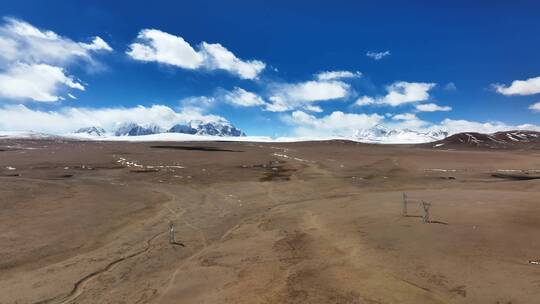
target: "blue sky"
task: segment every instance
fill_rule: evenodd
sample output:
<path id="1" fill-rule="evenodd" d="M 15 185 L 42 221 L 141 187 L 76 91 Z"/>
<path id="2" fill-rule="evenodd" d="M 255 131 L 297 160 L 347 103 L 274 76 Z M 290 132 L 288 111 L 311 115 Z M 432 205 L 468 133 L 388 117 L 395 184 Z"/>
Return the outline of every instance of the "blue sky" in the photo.
<path id="1" fill-rule="evenodd" d="M 448 1 L 444 4 L 425 1 L 294 1 L 152 1 L 94 1 L 90 4 L 79 1 L 19 1 L 4 2 L 1 7 L 0 54 L 0 129 L 28 129 L 60 133 L 83 125 L 94 124 L 109 128 L 126 120 L 167 126 L 192 119 L 226 119 L 250 135 L 284 136 L 349 135 L 355 130 L 379 124 L 423 130 L 443 128 L 452 131 L 477 131 L 488 132 L 506 128 L 524 128 L 537 129 L 540 124 L 540 36 L 538 32 L 540 4 L 536 1 Z M 26 25 L 42 33 L 55 33 L 42 39 L 17 30 Z"/>

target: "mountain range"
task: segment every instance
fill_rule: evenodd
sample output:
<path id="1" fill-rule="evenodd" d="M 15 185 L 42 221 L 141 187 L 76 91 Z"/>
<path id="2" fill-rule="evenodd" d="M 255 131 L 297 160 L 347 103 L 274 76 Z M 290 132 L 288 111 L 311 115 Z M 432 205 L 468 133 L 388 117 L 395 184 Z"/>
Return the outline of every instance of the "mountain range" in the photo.
<path id="1" fill-rule="evenodd" d="M 448 132 L 442 130 L 425 132 L 420 132 L 408 129 L 389 129 L 381 125 L 377 125 L 368 129 L 359 129 L 353 136 L 352 140 L 369 143 L 388 143 L 401 144 L 424 143 L 431 142 L 443 139 L 448 136 Z"/>
<path id="2" fill-rule="evenodd" d="M 443 130 L 423 132 L 407 129 L 389 129 L 379 124 L 371 128 L 357 130 L 350 139 L 358 142 L 388 144 L 421 144 L 419 146 L 440 149 L 482 148 L 495 149 L 532 149 L 540 148 L 540 132 L 521 130 L 504 131 L 488 134 L 473 132 L 464 132 L 451 135 Z M 241 130 L 226 122 L 213 122 L 191 121 L 185 124 L 176 124 L 168 129 L 164 129 L 152 124 L 143 126 L 135 123 L 128 123 L 120 125 L 117 129 L 109 133 L 102 128 L 93 126 L 79 129 L 75 133 L 99 137 L 112 134 L 116 136 L 135 136 L 155 134 L 166 134 L 175 133 L 195 135 L 230 137 L 240 137 L 246 136 Z"/>
<path id="3" fill-rule="evenodd" d="M 180 133 L 185 134 L 200 135 L 236 137 L 246 136 L 244 132 L 229 123 L 224 121 L 208 122 L 194 120 L 184 124 L 177 124 L 168 129 L 162 128 L 154 124 L 145 125 L 141 125 L 134 123 L 125 123 L 120 125 L 117 129 L 110 132 L 116 136 L 136 136 L 157 134 L 166 133 Z M 80 134 L 84 134 L 94 136 L 105 136 L 109 134 L 103 128 L 95 126 L 81 128 L 74 132 Z"/>

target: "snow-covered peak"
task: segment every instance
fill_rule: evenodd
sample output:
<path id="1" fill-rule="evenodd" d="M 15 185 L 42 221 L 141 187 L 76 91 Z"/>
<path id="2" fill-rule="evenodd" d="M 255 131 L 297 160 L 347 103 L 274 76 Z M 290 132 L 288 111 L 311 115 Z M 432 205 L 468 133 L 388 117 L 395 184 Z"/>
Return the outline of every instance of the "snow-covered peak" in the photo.
<path id="1" fill-rule="evenodd" d="M 156 125 L 152 124 L 146 126 L 142 126 L 135 123 L 127 123 L 120 125 L 120 126 L 115 132 L 115 136 L 136 136 L 143 135 L 158 134 L 163 132 L 162 128 Z"/>
<path id="2" fill-rule="evenodd" d="M 436 141 L 447 137 L 448 133 L 442 130 L 426 132 L 420 132 L 408 129 L 389 129 L 381 125 L 377 125 L 371 128 L 358 130 L 353 137 L 356 141 L 371 143 L 389 143 L 402 144 L 423 143 Z"/>
<path id="3" fill-rule="evenodd" d="M 441 130 L 438 130 L 434 131 L 430 131 L 426 133 L 428 135 L 432 137 L 437 138 L 437 140 L 439 140 L 445 138 L 449 136 L 449 132 Z"/>
<path id="4" fill-rule="evenodd" d="M 93 126 L 91 127 L 81 128 L 76 131 L 75 132 L 75 133 L 80 134 L 86 134 L 94 136 L 104 136 L 106 135 L 106 131 L 103 128 L 99 127 Z"/>
<path id="5" fill-rule="evenodd" d="M 354 138 L 361 138 L 365 139 L 376 138 L 385 137 L 390 131 L 389 129 L 381 125 L 375 125 L 374 127 L 367 129 L 361 129 L 355 132 Z"/>
<path id="6" fill-rule="evenodd" d="M 235 127 L 233 125 L 226 121 L 206 122 L 195 120 L 185 125 L 178 124 L 170 128 L 168 132 L 175 133 L 179 133 L 200 135 L 223 136 L 229 136 L 233 137 L 246 136 L 243 132 Z"/>
<path id="7" fill-rule="evenodd" d="M 187 124 L 177 124 L 173 126 L 166 132 L 170 133 L 174 133 L 191 134 L 195 134 L 197 133 L 197 129 L 193 128 L 191 125 Z"/>

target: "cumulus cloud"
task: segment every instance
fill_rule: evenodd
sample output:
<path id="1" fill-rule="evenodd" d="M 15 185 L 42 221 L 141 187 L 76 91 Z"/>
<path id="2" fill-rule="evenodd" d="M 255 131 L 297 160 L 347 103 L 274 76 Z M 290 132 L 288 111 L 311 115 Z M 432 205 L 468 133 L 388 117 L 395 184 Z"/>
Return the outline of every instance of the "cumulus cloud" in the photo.
<path id="1" fill-rule="evenodd" d="M 397 123 L 390 123 L 391 127 L 400 128 L 407 128 L 422 132 L 443 130 L 451 134 L 466 132 L 493 133 L 501 131 L 516 130 L 533 130 L 538 131 L 540 130 L 540 126 L 529 124 L 514 125 L 496 121 L 482 122 L 466 120 L 458 120 L 446 118 L 439 122 L 430 122 L 422 120 L 412 113 L 406 113 L 402 114 L 393 115 L 392 120 L 399 122 Z"/>
<path id="2" fill-rule="evenodd" d="M 94 37 L 90 43 L 80 42 L 76 42 L 66 37 L 61 36 L 52 31 L 40 29 L 24 21 L 12 18 L 4 18 L 4 23 L 0 27 L 0 60 L 4 65 L 15 62 L 34 63 L 44 63 L 63 66 L 78 59 L 82 59 L 92 62 L 92 52 L 103 51 L 109 52 L 113 50 L 101 37 Z"/>
<path id="3" fill-rule="evenodd" d="M 401 128 L 414 129 L 418 129 L 423 127 L 427 125 L 429 125 L 429 123 L 418 118 L 415 114 L 409 113 L 401 113 L 403 114 L 399 114 L 392 116 L 392 120 L 397 121 L 399 121 L 398 127 Z"/>
<path id="4" fill-rule="evenodd" d="M 323 111 L 323 110 L 320 106 L 310 105 L 306 105 L 305 107 L 304 105 L 304 109 L 308 111 L 318 113 L 322 113 Z"/>
<path id="5" fill-rule="evenodd" d="M 264 100 L 261 97 L 254 93 L 250 92 L 236 86 L 233 90 L 224 94 L 224 100 L 229 103 L 238 106 L 247 107 L 263 105 L 265 104 Z"/>
<path id="6" fill-rule="evenodd" d="M 398 81 L 386 87 L 387 95 L 375 98 L 367 96 L 360 97 L 356 102 L 356 105 L 360 106 L 372 104 L 380 104 L 392 106 L 397 106 L 408 103 L 414 103 L 426 100 L 430 98 L 429 91 L 437 84 L 433 83 L 410 82 Z"/>
<path id="7" fill-rule="evenodd" d="M 349 96 L 350 85 L 341 81 L 307 81 L 305 82 L 290 84 L 279 84 L 274 86 L 271 90 L 271 95 L 268 99 L 272 102 L 267 107 L 267 111 L 281 112 L 304 107 L 314 102 L 339 99 Z"/>
<path id="8" fill-rule="evenodd" d="M 237 57 L 229 50 L 218 43 L 211 44 L 203 41 L 196 49 L 182 38 L 156 29 L 144 29 L 138 33 L 136 42 L 132 43 L 127 51 L 127 55 L 136 60 L 150 62 L 155 62 L 175 66 L 181 68 L 194 70 L 199 69 L 216 70 L 218 69 L 227 71 L 244 79 L 256 79 L 266 66 L 263 62 L 256 60 L 242 60 Z"/>
<path id="9" fill-rule="evenodd" d="M 494 84 L 492 85 L 499 94 L 506 95 L 531 95 L 540 93 L 540 76 L 538 77 L 530 78 L 526 80 L 516 80 L 512 82 L 510 86 L 506 86 L 501 84 Z"/>
<path id="10" fill-rule="evenodd" d="M 191 108 L 185 108 L 180 111 L 176 111 L 167 106 L 161 105 L 154 105 L 149 107 L 141 106 L 126 108 L 88 108 L 66 107 L 61 108 L 55 111 L 46 111 L 34 110 L 22 105 L 7 105 L 0 108 L 0 130 L 5 130 L 22 131 L 29 130 L 57 134 L 69 133 L 83 127 L 94 126 L 98 126 L 110 131 L 114 130 L 120 125 L 127 122 L 133 122 L 142 125 L 155 124 L 163 128 L 168 128 L 177 123 L 185 123 L 191 120 L 200 120 L 205 122 L 222 121 L 226 121 L 226 119 L 220 116 L 202 113 L 199 109 Z"/>
<path id="11" fill-rule="evenodd" d="M 22 20 L 11 18 L 3 18 L 4 23 L 0 27 L 0 98 L 37 101 L 42 102 L 52 102 L 64 99 L 58 93 L 63 89 L 73 89 L 84 90 L 84 86 L 67 73 L 66 69 L 77 60 L 81 60 L 92 66 L 98 65 L 92 56 L 97 52 L 109 52 L 113 50 L 101 37 L 95 37 L 89 42 L 76 42 L 66 37 L 61 36 L 52 31 L 40 29 Z"/>
<path id="12" fill-rule="evenodd" d="M 266 66 L 262 61 L 254 60 L 244 61 L 238 58 L 231 52 L 220 44 L 219 43 L 211 44 L 204 42 L 201 45 L 201 51 L 205 54 L 204 58 L 206 59 L 205 63 L 208 69 L 220 69 L 225 70 L 237 75 L 241 78 L 246 79 L 256 79 Z"/>
<path id="13" fill-rule="evenodd" d="M 451 134 L 463 132 L 473 132 L 488 133 L 492 133 L 500 131 L 515 130 L 527 130 L 540 131 L 540 126 L 536 125 L 530 124 L 513 125 L 495 121 L 493 122 L 478 122 L 474 121 L 462 120 L 445 119 L 438 124 L 434 124 L 428 128 L 434 130 L 447 130 Z"/>
<path id="14" fill-rule="evenodd" d="M 187 97 L 180 100 L 180 105 L 184 108 L 198 109 L 198 111 L 202 111 L 206 110 L 210 108 L 214 105 L 216 100 L 214 97 L 204 96 L 190 96 L 192 97 Z"/>
<path id="15" fill-rule="evenodd" d="M 427 103 L 429 104 L 422 104 L 416 105 L 416 110 L 422 112 L 427 112 L 446 111 L 450 111 L 453 109 L 449 106 L 440 106 L 436 104 L 432 103 Z"/>
<path id="16" fill-rule="evenodd" d="M 334 80 L 350 78 L 358 78 L 362 76 L 362 73 L 357 71 L 356 72 L 346 71 L 325 71 L 319 73 L 315 75 L 318 80 L 323 81 Z"/>
<path id="17" fill-rule="evenodd" d="M 532 124 L 527 124 L 515 125 L 504 123 L 505 122 L 493 121 L 484 122 L 465 120 L 458 120 L 446 118 L 439 122 L 430 122 L 422 120 L 415 115 L 401 114 L 393 116 L 393 120 L 398 121 L 398 123 L 389 123 L 390 126 L 394 128 L 407 128 L 422 132 L 443 130 L 451 134 L 466 132 L 493 133 L 501 131 L 516 130 L 527 130 L 540 131 L 540 126 Z"/>
<path id="18" fill-rule="evenodd" d="M 153 61 L 176 66 L 181 68 L 190 69 L 197 69 L 202 65 L 204 60 L 203 55 L 198 52 L 188 43 L 181 37 L 176 36 L 154 29 L 143 29 L 138 35 L 139 42 L 131 44 L 127 53 L 132 59 L 143 61 Z"/>
<path id="19" fill-rule="evenodd" d="M 355 134 L 357 130 L 370 128 L 380 124 L 385 125 L 390 128 L 407 129 L 415 130 L 420 132 L 437 131 L 443 130 L 452 134 L 464 132 L 470 132 L 491 133 L 508 130 L 531 130 L 540 131 L 540 126 L 531 124 L 514 125 L 496 121 L 483 122 L 464 120 L 445 119 L 439 122 L 429 122 L 423 120 L 413 113 L 404 113 L 385 116 L 377 114 L 366 114 L 346 113 L 338 111 L 325 116 L 319 117 L 299 110 L 291 113 L 283 118 L 285 122 L 293 127 L 292 134 L 296 136 L 309 137 L 327 137 L 331 136 L 342 137 L 349 137 Z"/>
<path id="20" fill-rule="evenodd" d="M 11 99 L 31 99 L 35 101 L 46 102 L 52 102 L 57 101 L 61 98 L 54 94 L 60 86 L 66 86 L 70 88 L 81 90 L 85 89 L 83 85 L 75 81 L 72 77 L 65 74 L 62 68 L 43 64 L 36 64 L 30 65 L 21 63 L 13 66 L 5 72 L 0 74 L 0 97 Z"/>
<path id="21" fill-rule="evenodd" d="M 360 106 L 370 105 L 375 103 L 377 101 L 373 98 L 368 96 L 362 96 L 356 100 L 355 105 Z"/>
<path id="22" fill-rule="evenodd" d="M 335 111 L 328 115 L 319 118 L 301 111 L 295 111 L 285 118 L 287 123 L 295 127 L 293 131 L 295 135 L 300 136 L 352 136 L 358 129 L 369 128 L 378 124 L 384 117 L 377 114 L 366 114 L 346 113 L 339 111 Z"/>
<path id="23" fill-rule="evenodd" d="M 536 102 L 538 103 L 535 103 L 529 106 L 529 109 L 536 112 L 540 112 L 540 102 Z"/>
<path id="24" fill-rule="evenodd" d="M 314 81 L 308 81 L 303 83 L 293 84 L 288 84 L 280 86 L 276 96 L 282 97 L 287 100 L 306 101 L 308 102 L 313 101 L 318 101 L 344 98 L 348 94 L 349 85 L 345 83 L 337 81 L 322 82 Z"/>
<path id="25" fill-rule="evenodd" d="M 88 50 L 95 51 L 103 50 L 106 51 L 113 51 L 113 50 L 102 38 L 98 37 L 94 37 L 94 38 L 91 43 L 79 43 L 83 48 Z"/>
<path id="26" fill-rule="evenodd" d="M 294 109 L 294 107 L 290 104 L 280 98 L 276 97 L 272 97 L 269 99 L 273 102 L 267 104 L 266 106 L 266 110 L 272 112 L 283 112 L 288 111 Z"/>
<path id="27" fill-rule="evenodd" d="M 371 51 L 366 53 L 366 56 L 372 59 L 377 60 L 377 61 L 382 59 L 387 56 L 391 55 L 390 51 L 386 50 L 388 51 L 378 52 L 373 52 Z"/>
<path id="28" fill-rule="evenodd" d="M 414 120 L 419 118 L 414 114 L 410 113 L 404 113 L 402 114 L 398 114 L 393 116 L 392 119 L 397 120 Z"/>

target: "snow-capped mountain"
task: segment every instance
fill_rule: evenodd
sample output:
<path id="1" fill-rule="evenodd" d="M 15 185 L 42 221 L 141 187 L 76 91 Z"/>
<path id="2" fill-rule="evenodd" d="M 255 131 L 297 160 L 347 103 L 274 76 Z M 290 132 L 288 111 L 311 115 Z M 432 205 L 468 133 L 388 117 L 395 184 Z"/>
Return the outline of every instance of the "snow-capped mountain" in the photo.
<path id="1" fill-rule="evenodd" d="M 191 134 L 195 134 L 197 133 L 197 129 L 191 127 L 190 125 L 177 124 L 173 126 L 166 132 L 173 133 Z"/>
<path id="2" fill-rule="evenodd" d="M 225 121 L 211 122 L 204 122 L 194 120 L 196 121 L 190 121 L 187 125 L 178 124 L 170 128 L 167 132 L 174 133 L 180 133 L 200 135 L 223 136 L 237 137 L 241 136 L 245 136 L 244 132 Z"/>
<path id="3" fill-rule="evenodd" d="M 371 143 L 388 143 L 403 144 L 422 143 L 431 142 L 443 139 L 447 137 L 448 133 L 443 130 L 426 132 L 420 132 L 408 129 L 389 129 L 381 125 L 377 125 L 371 128 L 358 130 L 353 137 L 356 141 Z"/>
<path id="4" fill-rule="evenodd" d="M 163 129 L 156 125 L 154 125 L 142 126 L 135 123 L 125 123 L 120 126 L 114 133 L 117 136 L 135 136 L 155 134 L 163 133 Z"/>
<path id="5" fill-rule="evenodd" d="M 124 123 L 113 132 L 115 136 L 136 136 L 166 133 L 178 133 L 196 135 L 202 135 L 236 137 L 245 136 L 244 132 L 234 126 L 227 121 L 207 122 L 206 122 L 196 120 L 188 122 L 187 124 L 177 124 L 166 130 L 158 126 L 153 124 L 142 126 L 135 123 Z M 75 133 L 87 133 L 87 134 L 100 136 L 106 132 L 102 128 L 91 127 L 89 128 L 83 128 Z"/>
<path id="6" fill-rule="evenodd" d="M 86 134 L 94 136 L 104 136 L 106 135 L 106 131 L 103 128 L 99 127 L 93 126 L 91 127 L 81 128 L 76 131 L 75 132 L 75 133 L 82 134 Z"/>

